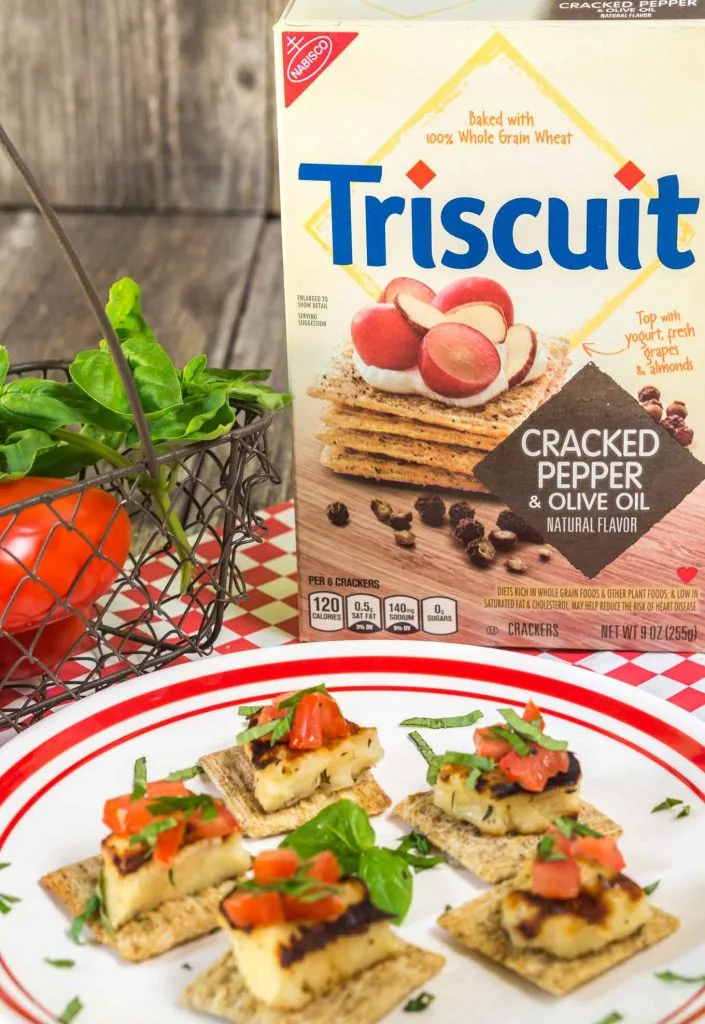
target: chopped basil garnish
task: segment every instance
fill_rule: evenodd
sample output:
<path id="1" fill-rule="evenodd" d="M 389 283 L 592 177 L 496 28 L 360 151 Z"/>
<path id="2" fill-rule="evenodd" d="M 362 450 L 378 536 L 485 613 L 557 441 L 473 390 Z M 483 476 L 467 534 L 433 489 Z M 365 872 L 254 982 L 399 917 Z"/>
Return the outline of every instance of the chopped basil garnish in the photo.
<path id="1" fill-rule="evenodd" d="M 566 838 L 571 839 L 576 836 L 587 837 L 604 838 L 603 834 L 593 829 L 576 819 L 564 818 L 554 818 L 553 823 L 562 835 Z"/>
<path id="2" fill-rule="evenodd" d="M 57 1018 L 58 1024 L 70 1024 L 83 1009 L 83 1005 L 77 996 L 70 1001 L 62 1012 Z"/>
<path id="3" fill-rule="evenodd" d="M 308 875 L 314 861 L 310 860 L 301 863 L 294 874 L 290 878 L 273 879 L 266 883 L 260 883 L 253 879 L 247 879 L 237 882 L 236 890 L 258 894 L 276 892 L 295 898 L 305 903 L 312 903 L 330 895 L 336 895 L 340 893 L 340 886 L 326 884 Z"/>
<path id="4" fill-rule="evenodd" d="M 415 830 L 398 840 L 398 847 L 395 853 L 405 859 L 408 865 L 414 868 L 416 872 L 430 869 L 437 865 L 446 861 L 446 857 L 431 855 L 431 846 L 429 840 Z"/>
<path id="5" fill-rule="evenodd" d="M 676 816 L 677 819 L 684 818 L 691 814 L 691 806 L 686 803 L 680 811 Z"/>
<path id="6" fill-rule="evenodd" d="M 4 893 L 0 893 L 0 914 L 4 915 L 9 914 L 12 908 L 12 905 L 22 902 L 21 898 Z M 10 862 L 5 862 L 0 864 L 0 871 L 10 867 Z"/>
<path id="7" fill-rule="evenodd" d="M 408 734 L 409 738 L 415 745 L 426 761 L 429 766 L 427 774 L 427 783 L 432 786 L 436 783 L 440 766 L 440 759 L 422 736 L 418 732 L 413 731 Z"/>
<path id="8" fill-rule="evenodd" d="M 650 895 L 657 890 L 660 884 L 660 879 L 648 885 L 643 887 L 643 891 L 646 895 Z"/>
<path id="9" fill-rule="evenodd" d="M 596 1024 L 619 1024 L 624 1018 L 622 1014 L 618 1012 L 612 1012 Z"/>
<path id="10" fill-rule="evenodd" d="M 55 959 L 45 958 L 45 962 L 51 966 L 60 969 L 69 969 L 75 967 L 75 961 L 70 959 Z"/>
<path id="11" fill-rule="evenodd" d="M 105 909 L 102 873 L 92 894 L 86 903 L 82 914 L 74 918 L 69 933 L 72 940 L 79 945 L 84 945 L 81 937 L 84 925 L 97 915 L 100 922 L 110 936 L 114 937 L 115 933 Z"/>
<path id="12" fill-rule="evenodd" d="M 263 724 L 259 724 L 239 734 L 236 738 L 237 745 L 242 745 L 270 735 L 270 744 L 273 745 L 283 739 L 292 728 L 294 715 L 299 702 L 305 696 L 315 693 L 328 693 L 326 686 L 322 684 L 299 691 L 277 703 L 277 707 L 281 709 L 287 709 L 287 713 L 282 717 Z"/>
<path id="13" fill-rule="evenodd" d="M 531 747 L 519 736 L 509 729 L 499 726 L 495 726 L 491 728 L 491 733 L 493 737 L 509 743 L 519 756 L 525 756 L 531 753 Z"/>
<path id="14" fill-rule="evenodd" d="M 406 719 L 399 724 L 403 727 L 411 727 L 435 729 L 445 729 L 467 727 L 474 725 L 477 721 L 483 717 L 483 712 L 477 710 L 466 715 L 460 716 L 441 718 L 431 718 L 423 717 Z"/>
<path id="15" fill-rule="evenodd" d="M 168 880 L 172 887 L 176 888 L 176 885 L 174 875 L 173 867 L 170 867 L 168 871 Z"/>
<path id="16" fill-rule="evenodd" d="M 175 771 L 166 776 L 165 781 L 169 782 L 186 781 L 191 779 L 204 773 L 204 769 L 199 765 L 195 765 L 190 767 Z"/>
<path id="17" fill-rule="evenodd" d="M 705 974 L 697 976 L 685 976 L 668 970 L 655 973 L 655 977 L 662 981 L 670 983 L 675 982 L 690 984 L 700 984 L 705 983 Z"/>
<path id="18" fill-rule="evenodd" d="M 147 765 L 145 757 L 140 757 L 135 761 L 133 775 L 133 787 L 130 800 L 135 801 L 141 799 L 146 795 L 147 785 Z"/>
<path id="19" fill-rule="evenodd" d="M 482 773 L 490 771 L 494 768 L 494 761 L 490 758 L 475 754 L 471 754 L 453 751 L 449 751 L 440 757 L 440 767 L 446 764 L 463 766 L 471 769 L 465 784 L 465 788 L 475 789 L 478 780 Z"/>
<path id="20" fill-rule="evenodd" d="M 653 807 L 651 813 L 654 813 L 670 809 L 683 804 L 683 799 L 668 797 L 659 804 Z"/>
<path id="21" fill-rule="evenodd" d="M 404 1012 L 411 1013 L 415 1013 L 425 1011 L 432 1003 L 435 999 L 435 996 L 427 992 L 422 992 L 416 997 L 409 1000 L 404 1007 Z"/>
<path id="22" fill-rule="evenodd" d="M 280 708 L 295 708 L 303 697 L 310 694 L 321 693 L 329 693 L 325 684 L 321 684 L 307 688 L 293 694 L 278 702 L 277 706 Z"/>
<path id="23" fill-rule="evenodd" d="M 130 836 L 129 845 L 137 845 L 143 843 L 147 845 L 150 851 L 154 850 L 159 834 L 174 828 L 178 825 L 177 819 L 170 817 L 163 820 L 151 822 L 141 831 Z"/>
<path id="24" fill-rule="evenodd" d="M 218 812 L 212 797 L 206 794 L 191 794 L 184 797 L 176 797 L 168 796 L 155 798 L 154 802 L 150 802 L 147 806 L 148 811 L 153 815 L 172 815 L 178 813 L 182 813 L 189 816 L 200 809 L 203 820 L 214 820 L 217 816 Z"/>
<path id="25" fill-rule="evenodd" d="M 265 705 L 244 705 L 239 707 L 238 712 L 238 716 L 249 718 L 260 713 L 263 709 Z"/>
<path id="26" fill-rule="evenodd" d="M 256 725 L 239 734 L 236 738 L 237 745 L 243 745 L 264 737 L 273 733 L 277 725 L 283 719 L 274 719 L 268 722 Z"/>
<path id="27" fill-rule="evenodd" d="M 541 732 L 540 728 L 532 722 L 527 722 L 512 709 L 499 709 L 500 714 L 515 733 L 528 739 L 537 745 L 549 750 L 558 751 L 566 751 L 569 744 L 565 741 L 552 739 Z"/>
<path id="28" fill-rule="evenodd" d="M 181 966 L 182 969 L 190 971 L 194 968 L 188 963 L 183 963 Z"/>
<path id="29" fill-rule="evenodd" d="M 568 857 L 559 851 L 555 850 L 555 839 L 551 836 L 545 835 L 540 841 L 538 845 L 537 850 L 539 860 L 546 862 L 561 861 L 567 861 Z"/>

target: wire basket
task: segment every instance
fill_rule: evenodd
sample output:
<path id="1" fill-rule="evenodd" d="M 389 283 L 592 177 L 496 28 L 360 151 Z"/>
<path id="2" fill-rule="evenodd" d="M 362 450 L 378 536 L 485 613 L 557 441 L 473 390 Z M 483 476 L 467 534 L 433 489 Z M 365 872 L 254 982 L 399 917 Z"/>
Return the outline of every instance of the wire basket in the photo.
<path id="1" fill-rule="evenodd" d="M 76 276 L 110 350 L 130 402 L 139 444 L 127 466 L 117 469 L 103 462 L 83 470 L 78 480 L 33 494 L 0 508 L 0 704 L 0 728 L 23 729 L 60 704 L 101 690 L 124 678 L 163 667 L 183 655 L 211 653 L 229 604 L 244 595 L 244 584 L 235 559 L 241 544 L 262 538 L 264 529 L 254 510 L 253 493 L 259 482 L 280 482 L 269 459 L 266 434 L 271 417 L 250 406 L 239 411 L 234 429 L 214 440 L 191 444 L 163 454 L 155 449 L 140 398 L 119 341 L 88 274 L 35 178 L 0 125 L 0 143 L 17 169 Z M 37 375 L 47 379 L 68 381 L 68 363 L 56 361 L 14 366 L 9 376 Z M 44 524 L 40 549 L 24 548 L 23 530 L 35 527 L 40 516 Z M 92 574 L 99 572 L 108 583 L 92 592 Z M 113 541 L 120 532 L 122 546 L 118 556 Z M 97 516 L 96 505 L 100 504 L 106 518 Z"/>

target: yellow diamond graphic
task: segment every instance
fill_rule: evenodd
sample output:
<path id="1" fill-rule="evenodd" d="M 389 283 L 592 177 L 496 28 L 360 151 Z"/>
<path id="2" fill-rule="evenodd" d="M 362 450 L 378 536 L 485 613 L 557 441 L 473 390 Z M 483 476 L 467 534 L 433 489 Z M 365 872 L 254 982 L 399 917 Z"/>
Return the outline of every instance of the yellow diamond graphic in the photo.
<path id="1" fill-rule="evenodd" d="M 422 11 L 411 14 L 392 8 L 386 4 L 373 2 L 375 0 L 362 0 L 365 6 L 401 20 L 419 20 L 436 15 L 460 9 L 466 7 L 475 2 L 475 0 L 460 0 L 460 2 L 451 3 L 447 3 L 440 6 L 435 5 Z M 399 7 L 408 6 L 403 0 L 400 0 Z"/>
<path id="2" fill-rule="evenodd" d="M 613 162 L 615 174 L 628 161 L 627 157 L 613 144 L 556 88 L 538 70 L 501 32 L 495 32 L 479 50 L 399 128 L 366 162 L 370 165 L 380 164 L 396 150 L 412 131 L 427 126 L 456 99 L 472 74 L 479 69 L 485 68 L 500 57 L 510 62 L 515 72 L 533 84 L 548 101 L 557 107 L 588 140 Z M 662 266 L 658 260 L 653 260 L 613 295 L 609 297 L 569 334 L 572 346 L 577 347 L 588 338 Z M 310 235 L 332 256 L 332 247 L 325 233 L 325 227 L 330 221 L 331 204 L 328 199 L 304 225 Z M 376 302 L 384 286 L 372 277 L 364 266 L 353 264 L 343 268 Z M 689 223 L 680 219 L 680 241 L 683 246 L 693 238 L 695 231 Z M 644 196 L 651 198 L 657 195 L 657 189 L 645 178 L 636 187 Z M 369 6 L 384 7 L 367 0 Z"/>

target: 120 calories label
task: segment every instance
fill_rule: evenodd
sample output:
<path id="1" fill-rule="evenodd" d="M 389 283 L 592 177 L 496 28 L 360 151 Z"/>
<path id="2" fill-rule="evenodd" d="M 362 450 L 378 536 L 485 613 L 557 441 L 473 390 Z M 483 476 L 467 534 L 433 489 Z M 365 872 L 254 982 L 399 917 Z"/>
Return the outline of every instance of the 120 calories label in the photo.
<path id="1" fill-rule="evenodd" d="M 429 597 L 420 601 L 410 596 L 397 595 L 382 599 L 368 593 L 354 593 L 344 597 L 339 593 L 328 591 L 318 591 L 309 594 L 309 620 L 311 628 L 323 633 L 332 633 L 347 630 L 355 634 L 367 635 L 384 631 L 395 636 L 413 635 L 421 632 L 434 636 L 447 636 L 458 632 L 458 612 L 457 603 L 453 598 L 442 596 Z"/>

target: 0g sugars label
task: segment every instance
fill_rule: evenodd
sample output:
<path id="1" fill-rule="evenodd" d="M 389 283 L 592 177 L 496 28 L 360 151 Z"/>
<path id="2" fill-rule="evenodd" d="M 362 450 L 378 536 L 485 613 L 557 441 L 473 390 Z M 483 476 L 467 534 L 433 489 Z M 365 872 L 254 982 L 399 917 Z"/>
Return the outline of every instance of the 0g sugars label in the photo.
<path id="1" fill-rule="evenodd" d="M 480 463 L 475 471 L 480 480 L 536 529 L 588 578 L 592 578 L 624 552 L 674 508 L 705 478 L 705 466 L 646 413 L 635 399 L 593 364 L 589 364 Z"/>

